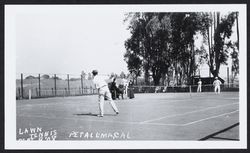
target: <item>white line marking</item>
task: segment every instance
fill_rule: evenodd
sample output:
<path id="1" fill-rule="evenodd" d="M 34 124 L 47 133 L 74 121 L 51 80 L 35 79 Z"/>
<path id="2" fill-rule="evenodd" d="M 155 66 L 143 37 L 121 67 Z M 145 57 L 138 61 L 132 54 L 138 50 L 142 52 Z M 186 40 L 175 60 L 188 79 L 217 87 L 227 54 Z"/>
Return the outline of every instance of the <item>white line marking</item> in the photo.
<path id="1" fill-rule="evenodd" d="M 239 98 L 225 98 L 223 99 L 230 100 L 239 100 Z"/>
<path id="2" fill-rule="evenodd" d="M 182 125 L 185 126 L 193 124 L 207 120 L 215 118 L 222 116 L 223 116 L 235 113 L 239 111 L 240 110 L 235 110 L 237 111 L 233 111 L 228 113 L 221 114 L 216 116 L 213 116 L 206 118 L 191 122 L 184 124 Z"/>
<path id="3" fill-rule="evenodd" d="M 35 118 L 33 117 L 40 118 L 53 119 L 57 119 L 72 120 L 81 120 L 91 122 L 102 122 L 111 123 L 126 124 L 131 124 L 142 125 L 141 123 L 137 122 L 129 122 L 117 121 L 101 120 L 90 120 L 78 118 L 72 118 L 68 117 L 62 118 L 51 116 L 49 117 L 45 116 L 31 115 L 33 116 L 29 115 L 17 115 L 20 117 L 28 117 Z M 166 124 L 162 123 L 164 124 L 160 123 L 142 123 L 145 125 L 152 125 L 167 126 L 183 126 L 180 124 Z"/>
<path id="4" fill-rule="evenodd" d="M 211 109 L 223 107 L 233 105 L 240 104 L 238 103 L 231 103 L 233 104 L 219 105 L 214 107 L 210 107 L 203 109 L 201 109 L 193 111 L 188 112 L 181 114 L 177 114 L 173 115 L 165 116 L 158 118 L 153 119 L 140 122 L 141 124 L 146 123 L 148 123 L 154 121 L 161 120 L 162 119 L 174 117 L 181 116 L 189 114 L 203 111 Z"/>

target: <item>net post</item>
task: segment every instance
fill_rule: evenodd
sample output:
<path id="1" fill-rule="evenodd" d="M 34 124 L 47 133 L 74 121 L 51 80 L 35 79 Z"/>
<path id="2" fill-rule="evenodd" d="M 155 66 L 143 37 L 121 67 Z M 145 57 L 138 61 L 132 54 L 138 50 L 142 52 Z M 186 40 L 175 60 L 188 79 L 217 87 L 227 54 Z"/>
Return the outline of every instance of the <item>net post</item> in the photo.
<path id="1" fill-rule="evenodd" d="M 67 81 L 68 85 L 67 83 L 68 87 L 67 85 L 69 94 L 70 97 L 70 89 L 69 78 L 69 74 L 67 74 Z"/>
<path id="2" fill-rule="evenodd" d="M 40 99 L 41 95 L 41 86 L 40 79 L 41 81 L 40 75 L 39 73 L 38 76 L 38 96 Z"/>
<path id="3" fill-rule="evenodd" d="M 192 85 L 189 85 L 189 90 L 190 96 L 191 98 L 191 91 L 192 93 L 191 86 Z"/>
<path id="4" fill-rule="evenodd" d="M 29 100 L 31 100 L 31 89 L 29 89 Z"/>
<path id="5" fill-rule="evenodd" d="M 55 94 L 56 97 L 57 93 L 56 90 L 57 92 L 56 83 L 56 74 L 54 74 L 54 84 Z"/>
<path id="6" fill-rule="evenodd" d="M 23 85 L 23 73 L 21 73 L 21 99 L 25 98 L 24 97 L 24 93 L 23 90 L 24 92 Z"/>

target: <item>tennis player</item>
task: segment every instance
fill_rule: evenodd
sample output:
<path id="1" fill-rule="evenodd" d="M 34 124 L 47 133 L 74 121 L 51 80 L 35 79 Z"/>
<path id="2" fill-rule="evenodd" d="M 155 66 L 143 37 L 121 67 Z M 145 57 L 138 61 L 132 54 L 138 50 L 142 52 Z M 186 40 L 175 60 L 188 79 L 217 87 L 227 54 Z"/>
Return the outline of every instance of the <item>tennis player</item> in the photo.
<path id="1" fill-rule="evenodd" d="M 104 98 L 106 97 L 107 99 L 110 103 L 112 107 L 116 114 L 119 114 L 119 112 L 113 100 L 112 99 L 111 94 L 109 90 L 108 85 L 106 82 L 104 77 L 98 75 L 98 71 L 97 70 L 93 70 L 92 72 L 93 76 L 93 81 L 98 91 L 98 95 L 99 107 L 100 115 L 99 113 L 98 117 L 103 117 L 104 115 Z"/>
<path id="2" fill-rule="evenodd" d="M 202 82 L 200 78 L 198 82 L 197 92 L 201 92 L 201 90 Z"/>
<path id="3" fill-rule="evenodd" d="M 220 85 L 222 84 L 220 80 L 218 80 L 218 77 L 215 77 L 215 79 L 213 83 L 214 87 L 214 91 L 217 95 L 217 93 L 220 94 Z"/>

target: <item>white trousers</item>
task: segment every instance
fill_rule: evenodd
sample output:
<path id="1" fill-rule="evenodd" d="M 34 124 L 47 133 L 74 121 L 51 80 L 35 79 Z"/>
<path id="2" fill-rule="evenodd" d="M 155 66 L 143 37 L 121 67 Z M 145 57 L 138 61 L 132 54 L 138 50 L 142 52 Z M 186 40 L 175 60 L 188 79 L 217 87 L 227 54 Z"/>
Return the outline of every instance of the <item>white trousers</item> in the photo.
<path id="1" fill-rule="evenodd" d="M 201 85 L 198 85 L 197 92 L 201 92 Z"/>
<path id="2" fill-rule="evenodd" d="M 112 107 L 115 112 L 118 112 L 118 110 L 113 100 L 112 99 L 111 94 L 107 86 L 100 88 L 99 91 L 98 99 L 99 103 L 99 107 L 100 115 L 103 115 L 104 113 L 104 98 L 106 97 L 109 102 L 110 103 Z"/>
<path id="3" fill-rule="evenodd" d="M 217 92 L 220 93 L 220 86 L 215 86 L 214 91 L 216 94 Z"/>

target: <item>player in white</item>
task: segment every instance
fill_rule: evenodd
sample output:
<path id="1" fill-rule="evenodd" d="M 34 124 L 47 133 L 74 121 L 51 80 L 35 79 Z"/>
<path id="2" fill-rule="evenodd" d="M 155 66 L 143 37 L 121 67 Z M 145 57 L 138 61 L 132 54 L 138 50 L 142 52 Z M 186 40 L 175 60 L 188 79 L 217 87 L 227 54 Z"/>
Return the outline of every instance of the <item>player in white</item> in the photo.
<path id="1" fill-rule="evenodd" d="M 112 107 L 116 114 L 119 114 L 119 112 L 113 100 L 112 99 L 111 94 L 109 90 L 107 82 L 106 82 L 104 77 L 98 75 L 98 71 L 97 70 L 93 70 L 92 72 L 93 76 L 93 81 L 98 91 L 98 97 L 99 105 L 100 115 L 99 113 L 98 117 L 103 117 L 104 115 L 104 98 L 106 97 L 107 99 L 110 103 Z"/>
<path id="2" fill-rule="evenodd" d="M 201 90 L 202 82 L 200 78 L 198 82 L 197 92 L 201 92 Z"/>
<path id="3" fill-rule="evenodd" d="M 124 88 L 124 94 L 127 98 L 128 86 L 128 81 L 127 80 L 123 78 L 122 80 Z"/>
<path id="4" fill-rule="evenodd" d="M 218 80 L 218 77 L 215 77 L 215 79 L 213 83 L 214 89 L 214 91 L 217 95 L 217 93 L 220 94 L 220 85 L 222 84 L 220 80 Z"/>

